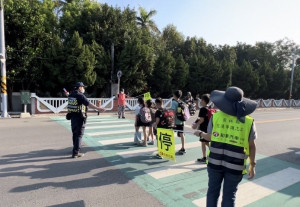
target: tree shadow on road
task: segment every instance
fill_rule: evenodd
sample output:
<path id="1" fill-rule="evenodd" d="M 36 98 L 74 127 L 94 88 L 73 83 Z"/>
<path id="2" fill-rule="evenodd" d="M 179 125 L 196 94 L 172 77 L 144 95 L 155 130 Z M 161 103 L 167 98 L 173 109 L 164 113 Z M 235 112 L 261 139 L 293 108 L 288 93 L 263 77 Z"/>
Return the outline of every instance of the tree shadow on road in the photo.
<path id="1" fill-rule="evenodd" d="M 33 180 L 34 184 L 21 186 L 11 189 L 11 192 L 21 192 L 32 191 L 41 188 L 50 187 L 48 186 L 70 189 L 94 187 L 113 184 L 124 184 L 129 182 L 129 178 L 125 176 L 117 169 L 112 169 L 112 165 L 103 158 L 96 158 L 92 159 L 87 156 L 82 158 L 76 159 L 71 158 L 70 154 L 66 155 L 72 148 L 67 148 L 65 149 L 55 150 L 49 149 L 34 151 L 27 153 L 4 155 L 5 159 L 0 159 L 0 178 L 19 176 L 28 177 Z M 123 170 L 129 173 L 137 170 L 129 167 Z M 47 182 L 47 180 L 51 180 L 55 178 L 55 181 Z M 67 177 L 68 181 L 64 181 Z"/>

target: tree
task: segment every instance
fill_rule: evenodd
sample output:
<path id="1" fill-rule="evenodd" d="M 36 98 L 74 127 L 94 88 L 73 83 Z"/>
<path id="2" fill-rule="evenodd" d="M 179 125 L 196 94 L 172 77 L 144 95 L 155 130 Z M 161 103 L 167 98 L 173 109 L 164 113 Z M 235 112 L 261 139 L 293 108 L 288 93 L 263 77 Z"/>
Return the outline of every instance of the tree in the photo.
<path id="1" fill-rule="evenodd" d="M 40 67 L 43 61 L 45 49 L 51 46 L 51 41 L 53 37 L 51 33 L 54 26 L 50 20 L 53 16 L 51 2 L 47 1 L 44 4 L 37 0 L 7 0 L 4 5 L 5 7 L 5 32 L 7 51 L 7 78 L 10 91 L 18 91 L 22 89 L 29 89 L 34 92 L 37 87 L 37 84 L 42 77 L 41 74 Z"/>
<path id="2" fill-rule="evenodd" d="M 201 54 L 198 55 L 194 53 L 190 60 L 189 65 L 189 72 L 187 86 L 187 90 L 191 92 L 193 94 L 198 94 L 203 92 L 201 89 L 201 91 L 198 89 L 202 88 L 203 81 L 202 83 L 200 79 L 202 76 L 203 78 L 202 67 L 204 65 L 205 59 Z"/>
<path id="3" fill-rule="evenodd" d="M 146 30 L 151 32 L 152 31 L 156 33 L 160 33 L 160 32 L 156 25 L 154 21 L 150 19 L 158 12 L 155 10 L 150 10 L 148 13 L 144 8 L 140 7 L 139 8 L 140 16 L 138 17 L 136 17 L 137 23 L 142 29 Z"/>
<path id="4" fill-rule="evenodd" d="M 235 86 L 242 88 L 244 92 L 246 97 L 248 97 L 252 98 L 256 97 L 256 93 L 259 87 L 259 81 L 258 74 L 254 72 L 251 63 L 248 62 L 244 60 L 241 66 L 236 65 L 236 66 L 233 71 L 232 76 L 232 84 Z"/>
<path id="5" fill-rule="evenodd" d="M 177 88 L 181 89 L 185 89 L 186 87 L 187 80 L 189 71 L 189 65 L 186 63 L 185 62 L 182 55 L 179 55 L 178 59 L 177 57 L 176 60 L 175 67 L 173 71 L 172 72 L 172 81 L 171 81 L 173 86 L 172 87 L 173 89 Z"/>
<path id="6" fill-rule="evenodd" d="M 175 26 L 173 25 L 169 25 L 163 30 L 162 35 L 162 40 L 165 44 L 166 50 L 170 52 L 173 56 L 178 56 L 180 53 L 181 55 L 180 48 L 184 41 L 184 36 L 177 31 Z"/>
<path id="7" fill-rule="evenodd" d="M 109 84 L 110 76 L 110 59 L 108 54 L 107 54 L 102 46 L 96 43 L 96 41 L 93 41 L 91 46 L 90 47 L 91 52 L 95 55 L 96 64 L 95 65 L 94 71 L 96 72 L 97 76 L 96 80 L 94 84 L 93 91 L 94 95 L 98 97 L 101 93 L 101 92 L 105 90 L 106 83 L 107 84 Z"/>
<path id="8" fill-rule="evenodd" d="M 151 90 L 151 94 L 155 95 L 153 96 L 158 96 L 167 97 L 172 95 L 173 90 L 178 89 L 179 89 L 178 86 L 174 86 L 174 89 L 172 86 L 172 77 L 173 79 L 172 73 L 174 70 L 176 62 L 175 61 L 170 52 L 166 52 L 159 54 L 158 58 L 155 63 L 153 74 L 151 80 L 150 78 L 150 83 L 152 87 Z"/>
<path id="9" fill-rule="evenodd" d="M 83 81 L 84 82 L 86 86 L 90 86 L 94 84 L 96 80 L 96 73 L 94 70 L 96 63 L 95 56 L 90 50 L 88 45 L 83 44 L 83 39 L 79 36 L 78 32 L 75 32 L 71 41 L 66 44 L 65 54 L 66 56 L 65 71 L 61 74 L 65 75 L 61 76 L 69 85 L 79 81 Z"/>
<path id="10" fill-rule="evenodd" d="M 153 48 L 147 44 L 143 43 L 141 37 L 135 37 L 129 42 L 125 44 L 125 46 L 120 55 L 117 59 L 117 68 L 123 71 L 122 82 L 123 87 L 124 87 L 133 94 L 142 93 L 149 89 L 148 82 L 147 84 L 148 77 L 152 74 L 154 61 L 153 52 Z M 142 35 L 142 33 L 139 34 Z"/>

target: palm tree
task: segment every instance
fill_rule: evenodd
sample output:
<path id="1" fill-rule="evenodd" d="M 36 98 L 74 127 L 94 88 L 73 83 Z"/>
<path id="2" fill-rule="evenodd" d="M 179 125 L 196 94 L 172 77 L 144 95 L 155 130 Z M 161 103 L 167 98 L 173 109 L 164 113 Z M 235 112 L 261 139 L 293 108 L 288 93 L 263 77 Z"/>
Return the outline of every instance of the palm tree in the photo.
<path id="1" fill-rule="evenodd" d="M 156 25 L 154 21 L 151 20 L 151 18 L 158 12 L 155 10 L 150 10 L 149 14 L 144 8 L 140 7 L 139 6 L 140 16 L 141 17 L 137 17 L 137 24 L 141 26 L 142 29 L 145 29 L 153 31 L 157 33 L 161 33 L 160 32 Z"/>
<path id="2" fill-rule="evenodd" d="M 54 8 L 55 6 L 55 13 L 57 18 L 60 16 L 63 8 L 69 1 L 57 0 L 53 0 L 53 1 L 55 5 Z"/>

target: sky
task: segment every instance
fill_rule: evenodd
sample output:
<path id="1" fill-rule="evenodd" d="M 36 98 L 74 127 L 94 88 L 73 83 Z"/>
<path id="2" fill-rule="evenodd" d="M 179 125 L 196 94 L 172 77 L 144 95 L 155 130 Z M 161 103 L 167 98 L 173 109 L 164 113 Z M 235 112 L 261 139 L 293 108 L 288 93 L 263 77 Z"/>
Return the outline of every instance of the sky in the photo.
<path id="1" fill-rule="evenodd" d="M 240 42 L 253 45 L 257 42 L 267 41 L 272 43 L 278 40 L 286 38 L 293 41 L 300 46 L 300 0 L 96 0 L 101 3 L 106 3 L 110 6 L 123 8 L 128 6 L 138 11 L 138 7 L 143 7 L 148 11 L 156 9 L 157 13 L 152 19 L 161 31 L 169 24 L 173 24 L 184 37 L 195 37 L 202 38 L 208 43 L 215 45 L 228 45 L 232 46 Z"/>

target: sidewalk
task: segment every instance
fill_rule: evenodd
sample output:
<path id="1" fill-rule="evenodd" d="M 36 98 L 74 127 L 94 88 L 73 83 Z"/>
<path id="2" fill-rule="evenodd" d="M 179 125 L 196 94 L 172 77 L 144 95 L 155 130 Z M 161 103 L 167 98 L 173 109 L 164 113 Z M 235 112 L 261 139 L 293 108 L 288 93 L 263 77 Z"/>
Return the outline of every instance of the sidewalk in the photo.
<path id="1" fill-rule="evenodd" d="M 85 157 L 78 159 L 71 159 L 71 132 L 48 118 L 43 116 L 34 116 L 33 118 L 19 119 L 0 119 L 0 139 L 1 143 L 0 160 L 0 184 L 1 182 L 0 194 L 1 206 L 12 207 L 21 207 L 49 206 L 53 207 L 64 206 L 80 207 L 95 206 L 163 206 L 157 200 L 133 182 L 103 158 L 91 148 L 84 146 L 83 149 L 86 153 Z"/>

